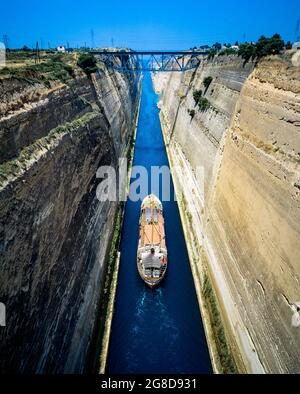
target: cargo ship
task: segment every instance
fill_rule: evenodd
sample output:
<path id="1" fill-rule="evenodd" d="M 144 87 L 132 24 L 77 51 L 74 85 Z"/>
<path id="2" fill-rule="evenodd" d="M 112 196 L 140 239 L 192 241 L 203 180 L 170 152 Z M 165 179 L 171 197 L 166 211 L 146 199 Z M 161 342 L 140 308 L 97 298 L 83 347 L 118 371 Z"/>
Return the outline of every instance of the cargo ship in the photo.
<path id="1" fill-rule="evenodd" d="M 163 279 L 166 273 L 167 267 L 167 250 L 166 245 L 164 223 L 162 203 L 155 195 L 151 194 L 144 199 L 141 206 L 140 220 L 139 223 L 139 239 L 137 255 L 137 266 L 139 274 L 145 283 L 151 288 L 156 287 Z"/>

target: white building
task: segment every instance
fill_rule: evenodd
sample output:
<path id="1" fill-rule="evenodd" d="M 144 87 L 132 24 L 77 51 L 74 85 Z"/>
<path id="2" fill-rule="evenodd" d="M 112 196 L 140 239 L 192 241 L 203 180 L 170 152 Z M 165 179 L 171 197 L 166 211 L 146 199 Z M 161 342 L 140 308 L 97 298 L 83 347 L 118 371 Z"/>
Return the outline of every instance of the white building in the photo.
<path id="1" fill-rule="evenodd" d="M 66 52 L 66 50 L 64 46 L 58 46 L 57 48 L 57 52 Z"/>
<path id="2" fill-rule="evenodd" d="M 300 49 L 300 42 L 295 42 L 292 47 L 292 49 Z"/>

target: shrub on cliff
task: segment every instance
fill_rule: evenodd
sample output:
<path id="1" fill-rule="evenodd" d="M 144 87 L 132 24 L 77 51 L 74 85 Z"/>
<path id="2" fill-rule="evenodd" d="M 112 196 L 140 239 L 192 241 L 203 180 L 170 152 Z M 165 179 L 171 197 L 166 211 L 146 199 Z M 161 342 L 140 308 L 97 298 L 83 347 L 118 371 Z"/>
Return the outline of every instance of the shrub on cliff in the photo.
<path id="1" fill-rule="evenodd" d="M 192 110 L 188 109 L 188 114 L 190 115 L 191 119 L 193 119 L 195 115 L 195 111 L 193 108 Z"/>
<path id="2" fill-rule="evenodd" d="M 11 68 L 5 67 L 0 70 L 0 75 L 9 75 L 17 79 L 25 81 L 28 83 L 42 83 L 49 88 L 51 87 L 50 81 L 60 80 L 61 82 L 66 83 L 70 78 L 70 77 L 74 78 L 75 76 L 74 70 L 72 66 L 61 61 L 50 58 L 52 59 L 36 64 L 31 64 L 16 68 Z"/>
<path id="3" fill-rule="evenodd" d="M 215 49 L 211 49 L 209 52 L 208 56 L 208 60 L 214 59 L 215 55 L 216 57 L 217 51 Z"/>
<path id="4" fill-rule="evenodd" d="M 92 54 L 88 53 L 85 53 L 80 55 L 78 61 L 77 60 L 77 65 L 88 75 L 89 75 L 97 71 L 97 67 L 96 60 Z"/>
<path id="5" fill-rule="evenodd" d="M 207 76 L 209 77 L 205 77 L 203 81 L 203 85 L 205 86 L 205 92 L 207 91 L 213 79 L 211 76 Z"/>
<path id="6" fill-rule="evenodd" d="M 63 67 L 66 72 L 72 77 L 74 78 L 75 77 L 75 73 L 73 67 L 71 65 L 67 64 L 63 64 Z"/>
<path id="7" fill-rule="evenodd" d="M 237 52 L 237 50 L 233 48 L 225 48 L 225 49 L 220 52 L 219 52 L 218 56 L 224 56 L 235 55 Z"/>
<path id="8" fill-rule="evenodd" d="M 193 92 L 193 97 L 195 101 L 195 105 L 197 105 L 199 101 L 202 96 L 202 90 L 197 90 Z"/>
<path id="9" fill-rule="evenodd" d="M 204 111 L 208 109 L 210 106 L 210 104 L 207 98 L 201 97 L 198 103 L 198 104 L 200 111 Z"/>
<path id="10" fill-rule="evenodd" d="M 241 44 L 239 48 L 238 55 L 244 59 L 244 65 L 251 60 L 253 61 L 256 60 L 257 62 L 266 56 L 271 55 L 279 54 L 283 50 L 285 45 L 279 34 L 274 34 L 270 39 L 262 35 L 256 43 L 247 43 Z"/>

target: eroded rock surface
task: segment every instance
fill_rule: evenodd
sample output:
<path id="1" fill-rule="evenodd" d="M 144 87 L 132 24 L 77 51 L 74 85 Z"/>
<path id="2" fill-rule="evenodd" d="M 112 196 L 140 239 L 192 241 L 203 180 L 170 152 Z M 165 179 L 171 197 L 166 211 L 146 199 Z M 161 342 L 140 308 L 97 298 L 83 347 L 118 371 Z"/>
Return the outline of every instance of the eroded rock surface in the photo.
<path id="1" fill-rule="evenodd" d="M 300 301 L 300 203 L 299 190 L 300 168 L 300 69 L 287 58 L 274 57 L 263 61 L 256 67 L 249 65 L 244 68 L 238 58 L 223 57 L 203 63 L 196 73 L 163 76 L 158 74 L 153 78 L 156 89 L 162 93 L 160 103 L 162 124 L 175 179 L 185 179 L 181 192 L 184 199 L 187 212 L 194 228 L 193 241 L 206 256 L 209 268 L 237 358 L 241 357 L 246 370 L 250 372 L 265 372 L 294 373 L 300 371 L 300 330 L 292 325 L 292 317 L 295 312 L 294 303 Z M 209 100 L 210 106 L 204 112 L 196 108 L 192 93 L 199 88 L 205 91 L 203 81 L 206 76 L 212 76 L 213 80 L 204 96 Z M 204 183 L 200 182 L 195 176 L 197 167 L 204 168 Z M 193 119 L 187 111 L 192 109 L 196 110 Z M 199 268 L 202 264 L 200 253 L 197 258 Z"/>
<path id="2" fill-rule="evenodd" d="M 101 180 L 96 178 L 96 170 L 102 165 L 118 166 L 118 157 L 126 156 L 134 128 L 134 123 L 139 101 L 138 77 L 111 73 L 103 67 L 99 72 L 89 77 L 80 72 L 67 84 L 53 83 L 49 89 L 41 84 L 5 78 L 1 80 L 1 103 L 0 138 L 1 150 L 0 181 L 0 258 L 1 262 L 0 299 L 6 306 L 7 323 L 0 331 L 0 368 L 2 372 L 83 372 L 94 329 L 100 293 L 103 284 L 104 264 L 110 244 L 117 206 L 116 202 L 99 202 L 96 196 L 96 189 Z"/>

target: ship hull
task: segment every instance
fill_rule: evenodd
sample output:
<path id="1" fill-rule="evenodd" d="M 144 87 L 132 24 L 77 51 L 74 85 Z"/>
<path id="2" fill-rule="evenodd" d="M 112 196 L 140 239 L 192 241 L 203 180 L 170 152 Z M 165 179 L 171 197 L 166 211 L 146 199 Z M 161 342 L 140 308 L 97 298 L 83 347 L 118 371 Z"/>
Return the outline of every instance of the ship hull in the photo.
<path id="1" fill-rule="evenodd" d="M 141 278 L 149 288 L 153 289 L 158 286 L 166 275 L 167 267 L 167 251 L 165 237 L 164 222 L 162 205 L 158 198 L 153 195 L 149 195 L 144 200 L 141 207 L 139 237 L 139 241 L 137 253 L 137 268 Z"/>
<path id="2" fill-rule="evenodd" d="M 160 279 L 154 282 L 149 282 L 145 276 L 144 276 L 139 267 L 139 263 L 137 261 L 137 267 L 140 277 L 149 288 L 153 289 L 159 286 L 162 281 L 164 278 L 166 274 L 166 270 L 162 277 L 158 278 Z"/>

